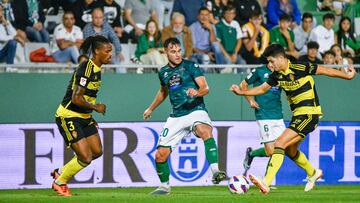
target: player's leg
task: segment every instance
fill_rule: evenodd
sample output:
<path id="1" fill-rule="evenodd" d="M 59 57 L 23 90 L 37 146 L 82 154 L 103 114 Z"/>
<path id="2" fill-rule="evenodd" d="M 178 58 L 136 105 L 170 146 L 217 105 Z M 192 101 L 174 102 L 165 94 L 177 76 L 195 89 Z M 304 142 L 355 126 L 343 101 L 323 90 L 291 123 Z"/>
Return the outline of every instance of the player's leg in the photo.
<path id="1" fill-rule="evenodd" d="M 161 184 L 159 187 L 149 194 L 156 195 L 165 195 L 170 194 L 170 183 L 169 185 L 170 170 L 168 162 L 168 157 L 170 156 L 172 149 L 173 151 L 180 142 L 189 132 L 188 130 L 184 130 L 183 124 L 182 117 L 174 118 L 169 117 L 160 135 L 159 136 L 159 140 L 157 146 L 157 150 L 155 154 L 155 158 L 156 170 L 160 180 Z"/>
<path id="2" fill-rule="evenodd" d="M 94 119 L 90 119 L 89 124 L 89 125 L 84 128 L 83 131 L 89 146 L 92 153 L 92 160 L 94 160 L 102 156 L 103 152 L 101 140 L 98 133 L 98 125 L 96 121 Z"/>
<path id="3" fill-rule="evenodd" d="M 260 139 L 262 144 L 264 144 L 264 147 L 253 150 L 251 147 L 248 147 L 245 154 L 245 158 L 243 162 L 243 165 L 245 170 L 243 175 L 246 176 L 247 172 L 250 168 L 253 158 L 258 157 L 269 157 L 273 154 L 275 141 L 281 134 L 285 129 L 285 126 L 282 118 L 277 120 L 257 120 L 257 123 L 259 127 Z"/>
<path id="4" fill-rule="evenodd" d="M 155 157 L 156 170 L 161 183 L 161 185 L 154 191 L 150 194 L 157 195 L 165 195 L 170 193 L 169 176 L 170 178 L 170 169 L 168 163 L 168 156 L 169 158 L 171 152 L 171 148 L 169 147 L 158 147 L 156 152 Z"/>
<path id="5" fill-rule="evenodd" d="M 300 142 L 297 143 L 292 145 L 286 148 L 286 155 L 290 158 L 300 167 L 307 173 L 307 183 L 304 190 L 305 192 L 309 191 L 315 186 L 315 182 L 320 178 L 322 177 L 323 173 L 321 169 L 315 169 L 308 160 L 304 153 L 299 150 L 298 149 Z M 297 128 L 291 127 L 298 131 L 299 135 L 303 138 L 309 133 L 313 131 L 316 127 L 319 119 L 317 115 L 309 115 L 307 120 L 308 120 L 307 124 L 306 125 L 302 125 L 301 128 L 294 126 Z"/>
<path id="6" fill-rule="evenodd" d="M 205 152 L 206 158 L 210 165 L 210 166 L 213 176 L 212 180 L 214 184 L 218 184 L 222 181 L 226 179 L 227 177 L 225 172 L 219 170 L 218 163 L 218 149 L 215 140 L 212 135 L 212 128 L 210 125 L 198 122 L 199 123 L 194 123 L 194 125 L 193 129 L 192 129 L 196 136 L 200 137 L 204 142 L 205 148 Z"/>
<path id="7" fill-rule="evenodd" d="M 55 191 L 60 195 L 65 196 L 71 195 L 69 190 L 67 186 L 67 182 L 76 174 L 81 170 L 90 164 L 92 160 L 92 152 L 89 145 L 84 133 L 83 129 L 85 120 L 78 118 L 67 118 L 57 117 L 56 122 L 63 137 L 67 145 L 68 145 L 72 148 L 76 155 L 67 163 L 61 168 L 61 174 L 57 173 L 57 169 L 53 171 L 54 177 L 54 182 L 52 186 Z M 97 128 L 96 131 L 97 134 Z"/>
<path id="8" fill-rule="evenodd" d="M 254 175 L 250 175 L 250 180 L 265 194 L 269 192 L 270 191 L 269 187 L 271 183 L 275 177 L 282 164 L 284 159 L 285 149 L 288 146 L 298 142 L 302 139 L 297 133 L 290 129 L 286 129 L 275 142 L 274 151 L 268 163 L 265 176 L 263 180 L 264 181 L 262 181 L 255 176 Z"/>

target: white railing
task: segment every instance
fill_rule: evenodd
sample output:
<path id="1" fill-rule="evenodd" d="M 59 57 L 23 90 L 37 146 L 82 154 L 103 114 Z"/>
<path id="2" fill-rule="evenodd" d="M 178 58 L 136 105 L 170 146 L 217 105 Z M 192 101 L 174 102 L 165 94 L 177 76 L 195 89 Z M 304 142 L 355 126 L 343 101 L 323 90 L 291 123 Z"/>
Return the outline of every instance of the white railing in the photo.
<path id="1" fill-rule="evenodd" d="M 0 64 L 0 73 L 7 72 L 30 73 L 63 73 L 72 72 L 76 66 L 76 64 L 66 63 L 21 63 L 17 64 Z M 138 69 L 144 69 L 143 73 L 152 72 L 151 69 L 157 69 L 162 67 L 158 65 L 133 64 L 119 64 L 115 65 L 111 65 L 104 65 L 103 69 L 108 72 L 127 73 L 139 73 Z M 231 64 L 209 64 L 207 65 L 201 65 L 199 66 L 205 70 L 211 70 L 215 69 L 220 70 L 226 68 L 231 68 L 233 73 L 237 73 L 239 68 L 245 70 L 251 68 L 256 68 L 262 65 Z M 345 67 L 342 65 L 322 65 L 327 67 L 336 68 Z M 358 69 L 360 69 L 360 64 L 354 64 L 353 66 Z M 213 71 L 208 71 L 211 73 Z"/>

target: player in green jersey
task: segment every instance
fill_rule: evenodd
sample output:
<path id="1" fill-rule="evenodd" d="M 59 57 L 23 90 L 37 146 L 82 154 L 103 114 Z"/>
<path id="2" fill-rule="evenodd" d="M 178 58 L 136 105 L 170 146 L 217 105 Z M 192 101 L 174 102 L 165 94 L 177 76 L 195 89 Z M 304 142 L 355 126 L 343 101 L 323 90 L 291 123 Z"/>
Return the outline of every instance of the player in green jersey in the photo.
<path id="1" fill-rule="evenodd" d="M 225 172 L 219 170 L 218 165 L 218 152 L 216 143 L 212 135 L 212 130 L 211 121 L 206 110 L 203 97 L 209 92 L 209 88 L 205 78 L 198 65 L 190 61 L 182 59 L 181 54 L 181 48 L 180 41 L 176 38 L 169 38 L 164 43 L 164 47 L 169 61 L 168 65 L 161 68 L 158 74 L 160 82 L 160 88 L 154 100 L 143 114 L 144 119 L 150 118 L 152 112 L 169 96 L 172 107 L 172 111 L 160 135 L 155 156 L 156 166 L 156 170 L 162 184 L 150 194 L 159 195 L 165 195 L 170 193 L 170 188 L 169 181 L 170 171 L 168 163 L 168 158 L 170 154 L 177 146 L 183 138 L 191 132 L 204 141 L 206 158 L 210 165 L 211 171 L 213 175 L 212 181 L 215 185 L 227 178 Z"/>
<path id="2" fill-rule="evenodd" d="M 274 148 L 274 142 L 281 134 L 285 129 L 285 125 L 283 119 L 281 99 L 281 90 L 278 86 L 274 86 L 265 94 L 253 97 L 249 96 L 245 96 L 250 105 L 250 107 L 255 109 L 255 114 L 257 122 L 260 132 L 261 144 L 264 144 L 264 147 L 254 150 L 250 147 L 247 148 L 243 164 L 245 171 L 243 175 L 246 176 L 247 172 L 251 165 L 252 161 L 254 157 L 267 157 L 272 155 Z M 254 88 L 266 82 L 274 70 L 270 65 L 265 65 L 258 68 L 252 70 L 250 74 L 240 83 L 239 87 L 244 90 L 248 89 L 248 85 L 253 85 Z"/>
<path id="3" fill-rule="evenodd" d="M 269 77 L 269 79 L 261 85 L 248 90 L 241 90 L 237 85 L 233 85 L 231 89 L 240 95 L 249 96 L 254 96 L 264 94 L 274 86 L 279 86 L 285 91 L 293 116 L 288 128 L 275 140 L 274 151 L 269 161 L 264 179 L 262 180 L 250 173 L 250 180 L 259 188 L 262 193 L 266 194 L 270 192 L 269 186 L 275 177 L 283 162 L 285 153 L 289 157 L 300 167 L 306 171 L 307 175 L 307 183 L 304 190 L 306 192 L 311 190 L 314 186 L 316 181 L 322 177 L 323 173 L 321 169 L 315 169 L 308 160 L 304 154 L 298 149 L 299 145 L 304 138 L 317 127 L 319 120 L 322 115 L 321 108 L 317 94 L 314 80 L 312 75 L 323 75 L 350 80 L 354 78 L 356 74 L 355 70 L 351 64 L 347 72 L 341 71 L 334 69 L 325 67 L 310 63 L 302 64 L 293 64 L 287 58 L 283 47 L 277 44 L 273 44 L 265 49 L 264 55 L 269 63 L 275 70 Z"/>

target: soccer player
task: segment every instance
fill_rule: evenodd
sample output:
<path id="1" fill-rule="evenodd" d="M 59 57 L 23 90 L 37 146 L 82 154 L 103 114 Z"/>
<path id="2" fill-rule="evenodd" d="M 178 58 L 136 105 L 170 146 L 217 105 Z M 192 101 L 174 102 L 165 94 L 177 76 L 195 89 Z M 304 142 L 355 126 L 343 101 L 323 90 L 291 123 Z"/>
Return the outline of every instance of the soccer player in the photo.
<path id="1" fill-rule="evenodd" d="M 148 108 L 144 111 L 143 115 L 144 119 L 150 118 L 151 114 L 166 98 L 169 95 L 172 107 L 172 111 L 160 135 L 155 156 L 156 166 L 156 170 L 162 184 L 150 194 L 159 195 L 165 195 L 170 193 L 170 187 L 169 182 L 170 170 L 167 162 L 171 152 L 175 149 L 181 140 L 191 132 L 204 141 L 206 158 L 209 163 L 213 176 L 212 181 L 215 185 L 227 178 L 226 174 L 218 169 L 218 152 L 216 143 L 212 135 L 212 130 L 211 121 L 206 110 L 203 97 L 210 91 L 205 78 L 198 65 L 190 61 L 182 59 L 182 53 L 180 41 L 176 38 L 169 38 L 164 42 L 164 46 L 168 59 L 169 63 L 165 66 L 161 68 L 158 74 L 160 81 L 160 88 L 155 98 Z"/>
<path id="2" fill-rule="evenodd" d="M 250 107 L 255 109 L 255 114 L 256 118 L 260 131 L 261 144 L 264 144 L 264 147 L 254 150 L 250 147 L 247 148 L 245 158 L 243 164 L 245 171 L 243 175 L 246 176 L 247 172 L 250 167 L 254 157 L 267 157 L 272 155 L 274 149 L 274 145 L 275 141 L 285 129 L 285 125 L 283 119 L 281 99 L 281 90 L 278 86 L 274 86 L 267 93 L 253 97 L 249 96 L 245 96 L 250 105 Z M 257 87 L 266 82 L 274 70 L 274 68 L 268 64 L 252 70 L 252 72 L 240 83 L 239 87 L 244 90 L 248 89 L 248 85 L 253 85 L 253 87 Z M 236 92 L 233 93 L 237 94 Z"/>
<path id="3" fill-rule="evenodd" d="M 51 187 L 61 196 L 71 196 L 67 183 L 73 176 L 86 167 L 95 159 L 102 155 L 102 145 L 99 136 L 97 123 L 92 117 L 92 110 L 105 115 L 106 108 L 105 104 L 96 103 L 96 97 L 101 85 L 101 65 L 111 63 L 112 47 L 111 42 L 103 36 L 97 35 L 86 38 L 80 48 L 82 52 L 91 55 L 89 60 L 82 62 L 75 71 L 70 81 L 65 95 L 56 112 L 56 123 L 65 142 L 76 154 L 68 163 L 61 168 L 61 175 L 59 169 L 53 170 L 51 174 L 54 179 Z"/>
<path id="4" fill-rule="evenodd" d="M 305 192 L 309 191 L 314 187 L 315 183 L 323 174 L 322 170 L 314 168 L 303 153 L 297 148 L 306 135 L 311 132 L 317 127 L 319 119 L 322 115 L 321 107 L 319 101 L 315 88 L 315 84 L 312 75 L 323 75 L 350 80 L 354 78 L 356 73 L 352 65 L 349 65 L 349 71 L 345 72 L 309 63 L 305 64 L 292 64 L 286 57 L 284 49 L 281 45 L 273 44 L 266 48 L 264 55 L 267 59 L 270 65 L 274 67 L 275 71 L 270 75 L 268 80 L 261 85 L 248 90 L 242 90 L 236 85 L 232 85 L 231 89 L 238 94 L 248 96 L 254 96 L 266 93 L 271 87 L 279 85 L 286 93 L 293 115 L 292 119 L 288 128 L 275 140 L 274 151 L 269 161 L 264 179 L 262 180 L 255 176 L 250 174 L 250 180 L 259 188 L 262 193 L 266 194 L 270 192 L 269 186 L 280 168 L 283 162 L 285 154 L 293 160 L 297 165 L 305 170 L 307 174 L 307 183 L 304 190 Z"/>

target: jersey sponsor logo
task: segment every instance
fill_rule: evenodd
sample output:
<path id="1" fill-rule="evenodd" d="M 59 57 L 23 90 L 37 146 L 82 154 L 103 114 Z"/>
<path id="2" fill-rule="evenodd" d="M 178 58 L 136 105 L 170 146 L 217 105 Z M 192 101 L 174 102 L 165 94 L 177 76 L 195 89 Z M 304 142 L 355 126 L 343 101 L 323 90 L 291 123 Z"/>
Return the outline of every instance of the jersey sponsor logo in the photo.
<path id="1" fill-rule="evenodd" d="M 81 77 L 80 80 L 80 85 L 82 86 L 86 86 L 87 80 L 87 78 Z"/>
<path id="2" fill-rule="evenodd" d="M 169 85 L 170 90 L 176 90 L 182 86 L 182 79 L 180 75 L 176 73 L 175 74 L 171 76 L 168 83 Z"/>
<path id="3" fill-rule="evenodd" d="M 171 170 L 171 175 L 178 180 L 185 182 L 192 182 L 200 178 L 208 171 L 209 165 L 207 161 L 205 156 L 200 156 L 204 151 L 204 146 L 201 140 L 194 137 L 187 137 L 181 141 L 181 145 L 177 149 L 173 151 L 173 154 L 169 160 L 169 166 Z"/>
<path id="4" fill-rule="evenodd" d="M 300 82 L 297 80 L 293 81 L 279 81 L 280 86 L 285 87 L 296 87 L 300 85 Z"/>

